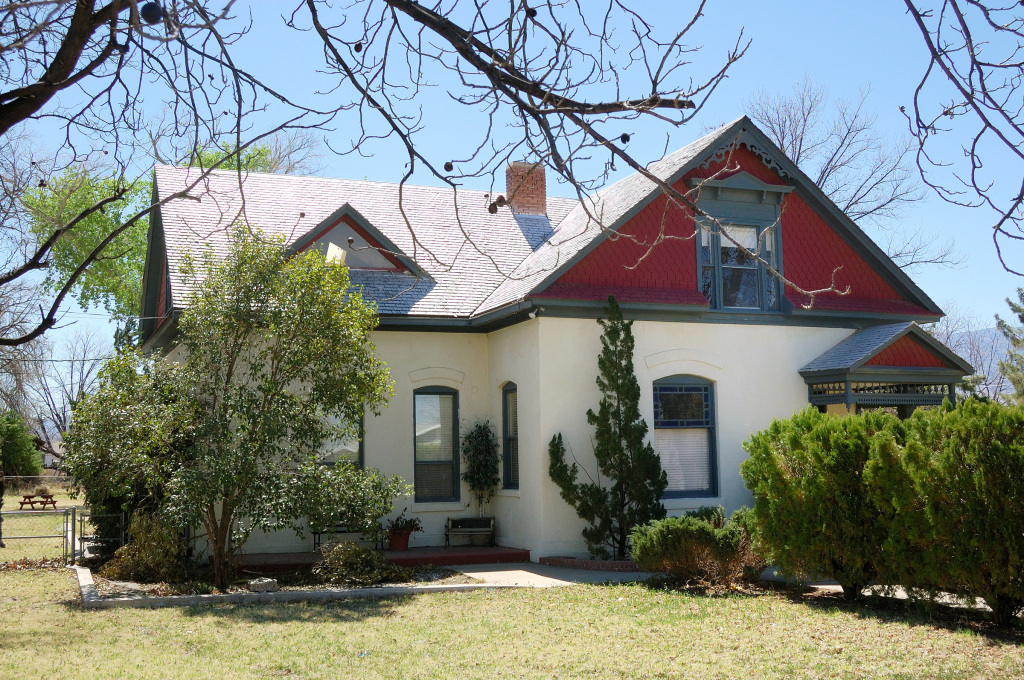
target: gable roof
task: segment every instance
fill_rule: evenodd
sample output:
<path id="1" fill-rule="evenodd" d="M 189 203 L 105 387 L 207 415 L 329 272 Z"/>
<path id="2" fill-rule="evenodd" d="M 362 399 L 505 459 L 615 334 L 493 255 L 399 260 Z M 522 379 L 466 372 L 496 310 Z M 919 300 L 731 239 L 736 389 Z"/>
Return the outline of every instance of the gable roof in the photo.
<path id="1" fill-rule="evenodd" d="M 792 182 L 797 193 L 828 220 L 830 226 L 904 297 L 905 302 L 894 301 L 884 314 L 919 316 L 923 310 L 926 315 L 942 316 L 942 310 L 847 216 L 747 117 L 743 117 L 723 126 L 647 167 L 650 172 L 670 185 L 698 166 L 724 157 L 730 148 L 743 144 L 754 150 L 771 169 Z M 662 193 L 657 185 L 637 172 L 595 193 L 571 211 L 546 243 L 520 265 L 478 308 L 478 313 L 491 311 L 539 294 Z M 799 307 L 805 301 L 787 289 L 786 297 L 798 313 L 815 315 L 821 312 L 864 312 L 858 304 L 839 297 L 831 305 L 824 295 L 815 300 L 816 309 L 804 310 Z"/>
<path id="2" fill-rule="evenodd" d="M 478 312 L 490 311 L 515 302 L 545 288 L 604 240 L 610 232 L 615 231 L 658 195 L 660 190 L 656 184 L 639 173 L 634 173 L 597 192 L 586 200 L 586 204 L 577 204 L 557 227 L 551 238 L 524 261 L 478 308 Z M 647 168 L 652 174 L 671 182 L 700 161 L 742 122 L 743 118 L 719 129 L 651 164 Z"/>
<path id="3" fill-rule="evenodd" d="M 330 226 L 344 215 L 353 219 L 385 248 L 394 250 L 410 272 L 350 270 L 351 279 L 377 304 L 380 315 L 469 317 L 484 299 L 535 249 L 537 230 L 550 230 L 577 202 L 567 199 L 548 197 L 548 217 L 532 216 L 525 230 L 508 208 L 489 215 L 486 208 L 491 199 L 487 192 L 340 179 L 213 171 L 191 193 L 195 198 L 170 201 L 161 208 L 159 223 L 165 240 L 174 307 L 182 308 L 190 292 L 178 273 L 183 255 L 207 247 L 223 257 L 229 249 L 228 230 L 239 218 L 270 236 L 283 236 L 288 244 Z M 185 188 L 199 175 L 199 170 L 162 165 L 155 168 L 155 187 L 160 199 Z"/>
<path id="4" fill-rule="evenodd" d="M 873 364 L 872 360 L 898 344 L 904 338 L 911 339 L 922 345 L 924 350 L 941 362 L 941 370 L 954 372 L 962 376 L 974 373 L 972 366 L 913 322 L 906 322 L 868 327 L 857 331 L 800 369 L 799 373 L 807 379 L 821 379 L 854 373 L 861 369 L 875 371 L 891 368 Z M 933 364 L 902 366 L 893 368 L 919 368 L 934 371 L 936 366 L 931 362 L 920 362 Z"/>
<path id="5" fill-rule="evenodd" d="M 655 183 L 636 172 L 595 193 L 584 202 L 548 196 L 547 215 L 514 214 L 507 206 L 488 213 L 492 195 L 487 192 L 341 179 L 213 171 L 192 190 L 189 198 L 167 202 L 152 222 L 166 246 L 172 307 L 182 309 L 190 291 L 178 275 L 182 256 L 208 246 L 218 255 L 227 254 L 229 228 L 238 218 L 301 249 L 342 219 L 357 227 L 371 245 L 389 253 L 400 266 L 392 270 L 351 269 L 352 282 L 377 303 L 379 314 L 395 323 L 411 323 L 421 319 L 457 320 L 458 324 L 500 318 L 529 305 L 529 300 L 572 297 L 552 283 L 662 194 Z M 647 167 L 649 171 L 671 185 L 696 168 L 721 159 L 737 144 L 745 144 L 774 172 L 785 178 L 809 205 L 826 217 L 829 226 L 904 298 L 883 302 L 889 307 L 860 310 L 852 299 L 818 297 L 812 310 L 793 309 L 796 314 L 856 316 L 859 311 L 868 323 L 881 317 L 918 318 L 941 314 L 941 310 L 746 117 L 738 118 Z M 697 311 L 707 308 L 706 299 L 697 291 L 640 291 L 634 301 Z M 201 175 L 198 169 L 157 165 L 154 186 L 160 199 L 182 190 Z"/>

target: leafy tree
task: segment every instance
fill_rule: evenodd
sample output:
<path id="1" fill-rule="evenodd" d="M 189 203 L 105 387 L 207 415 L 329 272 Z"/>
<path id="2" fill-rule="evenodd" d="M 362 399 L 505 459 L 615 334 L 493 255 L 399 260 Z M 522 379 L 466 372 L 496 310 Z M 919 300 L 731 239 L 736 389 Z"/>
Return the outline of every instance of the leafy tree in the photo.
<path id="1" fill-rule="evenodd" d="M 75 413 L 68 437 L 67 465 L 80 484 L 98 483 L 108 493 L 135 493 L 133 485 L 141 481 L 146 492 L 160 499 L 161 513 L 178 527 L 201 526 L 212 555 L 215 585 L 226 587 L 234 559 L 253 530 L 293 529 L 301 534 L 307 517 L 316 529 L 339 521 L 368 530 L 391 509 L 391 499 L 405 488 L 401 480 L 344 464 L 320 466 L 323 445 L 330 439 L 357 436 L 354 427 L 366 408 L 377 414 L 391 392 L 391 382 L 368 337 L 377 320 L 374 309 L 349 289 L 348 270 L 313 251 L 285 258 L 284 245 L 238 227 L 233 233 L 231 252 L 221 261 L 210 251 L 182 267 L 193 293 L 179 324 L 184 363 L 163 366 L 129 353 L 105 368 L 98 392 L 85 398 Z M 122 443 L 110 452 L 110 441 Z"/>
<path id="2" fill-rule="evenodd" d="M 33 476 L 41 474 L 42 466 L 41 454 L 22 416 L 12 411 L 0 414 L 0 466 L 8 476 Z"/>
<path id="3" fill-rule="evenodd" d="M 57 292 L 87 257 L 111 233 L 148 203 L 152 190 L 152 182 L 143 178 L 132 182 L 116 177 L 102 177 L 82 166 L 74 166 L 39 186 L 28 190 L 22 199 L 29 215 L 30 232 L 39 243 L 46 240 L 56 229 L 105 197 L 116 194 L 121 196 L 78 222 L 76 228 L 59 239 L 52 246 L 44 285 L 52 292 Z M 83 308 L 102 307 L 122 326 L 137 315 L 141 297 L 142 275 L 146 252 L 148 223 L 139 220 L 123 231 L 107 245 L 104 256 L 95 260 L 76 282 L 75 293 Z"/>
<path id="4" fill-rule="evenodd" d="M 129 181 L 121 177 L 105 176 L 84 166 L 72 166 L 49 180 L 27 190 L 22 199 L 28 214 L 31 234 L 39 242 L 44 241 L 59 227 L 102 199 L 115 194 L 121 196 L 78 222 L 75 229 L 65 233 L 53 244 L 44 285 L 53 293 L 57 293 L 100 243 L 130 217 L 149 204 L 154 186 L 148 175 Z M 115 336 L 117 347 L 135 345 L 147 243 L 148 221 L 138 221 L 123 231 L 105 247 L 103 256 L 95 259 L 78 279 L 73 289 L 79 303 L 86 310 L 96 306 L 102 308 L 119 324 Z M 216 166 L 220 169 L 286 173 L 312 170 L 317 153 L 316 140 L 306 135 L 275 135 L 236 153 L 236 147 L 226 142 L 204 148 L 192 157 L 191 164 L 205 168 Z"/>
<path id="5" fill-rule="evenodd" d="M 592 555 L 625 559 L 630 534 L 634 527 L 664 517 L 666 512 L 660 500 L 668 484 L 667 475 L 662 469 L 659 457 L 645 440 L 649 428 L 639 412 L 640 389 L 633 367 L 634 338 L 631 331 L 632 321 L 625 321 L 614 297 L 609 297 L 605 319 L 597 320 L 602 328 L 602 351 L 598 359 L 599 373 L 597 383 L 603 394 L 597 413 L 588 408 L 587 420 L 595 429 L 594 451 L 600 473 L 610 481 L 610 487 L 596 482 L 577 482 L 579 465 L 566 463 L 564 443 L 560 434 L 552 438 L 549 447 L 549 475 L 560 488 L 562 498 L 576 509 L 578 515 L 591 525 L 582 531 Z"/>
<path id="6" fill-rule="evenodd" d="M 22 417 L 13 411 L 0 414 L 0 511 L 3 506 L 3 499 L 6 489 L 4 479 L 4 475 L 19 476 L 29 476 L 41 474 L 41 455 Z M 2 538 L 2 517 L 0 517 L 0 548 L 5 547 Z"/>

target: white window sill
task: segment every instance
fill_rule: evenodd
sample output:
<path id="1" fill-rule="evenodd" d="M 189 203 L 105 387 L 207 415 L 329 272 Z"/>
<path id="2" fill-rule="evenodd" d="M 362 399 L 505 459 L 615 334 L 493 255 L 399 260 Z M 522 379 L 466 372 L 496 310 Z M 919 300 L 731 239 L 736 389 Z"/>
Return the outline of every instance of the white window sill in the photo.
<path id="1" fill-rule="evenodd" d="M 413 503 L 412 508 L 412 512 L 418 513 L 425 512 L 451 512 L 463 510 L 467 508 L 467 504 L 460 501 L 434 502 Z"/>
<path id="2" fill-rule="evenodd" d="M 690 497 L 688 498 L 663 498 L 662 503 L 667 510 L 693 510 L 705 506 L 715 507 L 725 505 L 722 497 Z"/>
<path id="3" fill-rule="evenodd" d="M 520 489 L 499 489 L 495 492 L 497 496 L 506 497 L 511 497 L 520 498 Z"/>

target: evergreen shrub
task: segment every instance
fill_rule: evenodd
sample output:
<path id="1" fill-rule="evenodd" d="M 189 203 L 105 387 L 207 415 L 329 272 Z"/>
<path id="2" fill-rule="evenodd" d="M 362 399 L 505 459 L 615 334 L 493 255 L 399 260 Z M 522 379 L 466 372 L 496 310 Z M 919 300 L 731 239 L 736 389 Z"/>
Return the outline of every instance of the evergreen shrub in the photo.
<path id="1" fill-rule="evenodd" d="M 130 542 L 118 549 L 113 556 L 99 571 L 100 575 L 110 579 L 151 583 L 185 581 L 188 575 L 185 560 L 185 546 L 181 533 L 156 515 L 139 512 L 133 515 L 128 531 Z"/>
<path id="2" fill-rule="evenodd" d="M 689 584 L 712 585 L 730 585 L 742 579 L 756 578 L 765 566 L 764 560 L 753 551 L 746 523 L 746 514 L 740 514 L 740 522 L 735 519 L 726 522 L 722 507 L 704 507 L 680 517 L 669 517 L 635 528 L 631 536 L 632 556 L 637 565 L 645 571 L 666 574 Z"/>
<path id="3" fill-rule="evenodd" d="M 875 446 L 865 474 L 877 507 L 892 515 L 883 552 L 886 580 L 923 592 L 948 591 L 964 597 L 981 597 L 992 609 L 996 623 L 1005 624 L 1024 608 L 1024 409 L 971 398 L 954 407 L 947 403 L 941 408 L 917 413 L 907 421 L 908 435 L 904 448 L 886 437 Z"/>
<path id="4" fill-rule="evenodd" d="M 741 465 L 741 474 L 756 498 L 750 519 L 755 529 L 755 545 L 783 575 L 803 580 L 830 578 L 839 581 L 847 598 L 857 598 L 865 586 L 876 579 L 879 566 L 876 561 L 887 531 L 885 519 L 869 496 L 862 475 L 876 433 L 886 432 L 897 442 L 903 442 L 903 424 L 894 416 L 880 412 L 869 412 L 855 417 L 832 417 L 811 406 L 787 420 L 775 420 L 768 429 L 752 435 L 743 445 L 750 457 Z"/>

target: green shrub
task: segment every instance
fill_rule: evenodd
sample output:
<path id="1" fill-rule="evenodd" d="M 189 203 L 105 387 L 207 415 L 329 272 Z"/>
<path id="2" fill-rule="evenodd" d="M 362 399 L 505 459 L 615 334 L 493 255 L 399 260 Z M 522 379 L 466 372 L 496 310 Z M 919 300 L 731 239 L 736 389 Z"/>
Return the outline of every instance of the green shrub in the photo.
<path id="1" fill-rule="evenodd" d="M 499 471 L 501 460 L 498 440 L 488 420 L 475 423 L 462 437 L 461 450 L 464 463 L 462 478 L 467 484 L 476 501 L 481 515 L 485 505 L 493 498 L 496 488 L 500 481 Z"/>
<path id="2" fill-rule="evenodd" d="M 373 586 L 381 583 L 405 581 L 412 578 L 411 570 L 388 562 L 382 552 L 363 547 L 353 542 L 340 542 L 322 547 L 323 559 L 313 567 L 313 573 L 322 578 L 326 582 L 337 585 L 358 586 Z"/>
<path id="3" fill-rule="evenodd" d="M 23 418 L 14 411 L 0 413 L 0 468 L 6 476 L 39 476 L 42 471 L 42 455 L 36 446 L 33 438 Z"/>
<path id="4" fill-rule="evenodd" d="M 116 551 L 111 559 L 100 570 L 100 575 L 113 580 L 127 580 L 147 583 L 184 581 L 187 577 L 184 559 L 184 543 L 180 533 L 155 515 L 137 513 L 132 517 L 129 529 L 130 542 Z"/>
<path id="5" fill-rule="evenodd" d="M 754 434 L 743 445 L 751 457 L 741 465 L 741 474 L 756 498 L 751 518 L 756 546 L 784 575 L 806 580 L 833 578 L 841 584 L 847 598 L 858 598 L 864 586 L 874 581 L 878 572 L 876 558 L 887 532 L 884 518 L 868 496 L 862 475 L 876 432 L 887 432 L 899 443 L 903 438 L 903 426 L 895 416 L 879 412 L 843 417 L 829 416 L 809 407 L 787 420 L 775 420 L 767 430 Z"/>
<path id="6" fill-rule="evenodd" d="M 745 578 L 755 578 L 764 567 L 764 561 L 753 552 L 749 535 L 746 529 L 745 515 L 741 515 L 742 521 L 725 521 L 723 508 L 704 507 L 680 517 L 670 517 L 635 528 L 631 536 L 632 556 L 639 567 L 646 571 L 667 574 L 684 582 L 705 585 L 729 585 Z"/>
<path id="7" fill-rule="evenodd" d="M 983 598 L 992 609 L 996 623 L 1005 624 L 1024 606 L 1024 409 L 971 399 L 954 407 L 947 403 L 940 409 L 916 413 L 907 423 L 908 433 L 905 448 L 888 439 L 875 446 L 865 475 L 877 506 L 894 514 L 883 553 L 890 577 L 903 585 L 926 591 L 945 590 L 962 596 Z"/>

